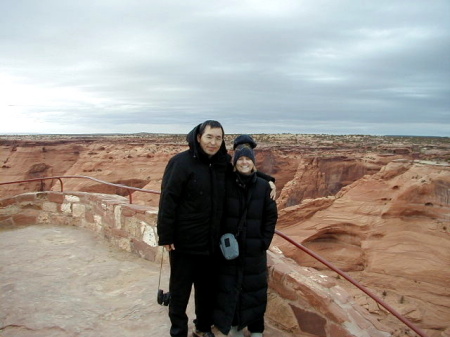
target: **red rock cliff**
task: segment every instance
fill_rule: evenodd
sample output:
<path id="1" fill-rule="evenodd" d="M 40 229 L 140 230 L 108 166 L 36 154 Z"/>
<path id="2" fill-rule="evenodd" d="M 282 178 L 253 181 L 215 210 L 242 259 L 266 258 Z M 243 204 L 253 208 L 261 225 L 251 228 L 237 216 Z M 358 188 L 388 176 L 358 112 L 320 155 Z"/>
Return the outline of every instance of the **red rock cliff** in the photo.
<path id="1" fill-rule="evenodd" d="M 287 135 L 255 135 L 258 145 L 256 149 L 258 169 L 276 177 L 280 217 L 277 228 L 291 236 L 349 273 L 378 294 L 429 333 L 430 337 L 450 337 L 450 295 L 448 285 L 450 278 L 450 173 L 448 165 L 450 158 L 449 139 L 400 138 L 357 136 L 344 137 Z M 183 136 L 159 135 L 135 136 L 62 137 L 48 136 L 22 137 L 1 137 L 1 182 L 48 176 L 85 175 L 109 182 L 159 191 L 165 165 L 171 156 L 187 148 Z M 125 194 L 121 189 L 82 179 L 64 180 L 64 190 Z M 55 180 L 40 183 L 0 186 L 0 194 L 4 196 L 47 189 L 60 190 L 60 183 Z M 321 265 L 277 237 L 273 243 L 300 265 L 324 269 Z M 369 299 L 343 282 L 342 286 L 354 294 L 357 301 L 382 320 L 393 320 Z M 158 206 L 158 195 L 133 192 L 133 202 Z M 323 269 L 322 272 L 336 276 Z"/>

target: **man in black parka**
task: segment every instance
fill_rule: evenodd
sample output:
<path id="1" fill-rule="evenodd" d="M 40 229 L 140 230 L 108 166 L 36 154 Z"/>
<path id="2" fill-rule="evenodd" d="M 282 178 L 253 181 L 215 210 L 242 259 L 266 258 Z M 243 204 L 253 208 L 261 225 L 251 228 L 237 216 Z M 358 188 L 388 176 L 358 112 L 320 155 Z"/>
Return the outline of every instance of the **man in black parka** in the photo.
<path id="1" fill-rule="evenodd" d="M 164 246 L 170 253 L 171 272 L 169 289 L 171 296 L 169 307 L 169 315 L 171 322 L 170 333 L 172 337 L 186 337 L 188 333 L 188 319 L 186 312 L 192 286 L 195 288 L 195 310 L 196 316 L 194 332 L 194 336 L 215 337 L 211 331 L 214 293 L 216 282 L 216 265 L 214 257 L 219 235 L 220 220 L 222 216 L 225 187 L 225 174 L 231 159 L 227 152 L 224 140 L 224 132 L 220 122 L 208 120 L 194 128 L 186 137 L 190 149 L 180 153 L 170 159 L 165 170 L 162 182 L 157 226 L 160 245 Z"/>

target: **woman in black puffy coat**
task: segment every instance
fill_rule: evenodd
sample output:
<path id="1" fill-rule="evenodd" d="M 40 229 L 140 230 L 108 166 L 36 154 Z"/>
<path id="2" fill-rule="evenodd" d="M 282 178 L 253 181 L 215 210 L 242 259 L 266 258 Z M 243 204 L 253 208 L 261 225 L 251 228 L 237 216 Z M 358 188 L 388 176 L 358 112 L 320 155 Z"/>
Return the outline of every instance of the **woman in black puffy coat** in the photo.
<path id="1" fill-rule="evenodd" d="M 221 229 L 222 233 L 235 233 L 239 244 L 239 257 L 232 260 L 227 260 L 222 256 L 220 257 L 216 306 L 214 312 L 214 324 L 225 336 L 231 331 L 231 336 L 244 336 L 242 329 L 246 326 L 253 337 L 262 336 L 264 328 L 264 314 L 266 310 L 268 285 L 267 262 L 266 251 L 269 247 L 274 234 L 277 217 L 277 209 L 275 201 L 270 197 L 271 189 L 268 182 L 255 174 L 255 157 L 251 147 L 241 145 L 236 149 L 233 161 L 235 171 L 230 174 L 226 182 L 226 200 L 224 212 L 224 221 Z"/>

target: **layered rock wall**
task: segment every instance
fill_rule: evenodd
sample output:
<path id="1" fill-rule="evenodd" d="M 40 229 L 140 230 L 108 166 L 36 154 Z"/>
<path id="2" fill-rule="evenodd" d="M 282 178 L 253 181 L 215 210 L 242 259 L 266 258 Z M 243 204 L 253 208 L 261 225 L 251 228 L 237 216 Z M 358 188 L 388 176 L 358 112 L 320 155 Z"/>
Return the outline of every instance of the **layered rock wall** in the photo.
<path id="1" fill-rule="evenodd" d="M 450 329 L 450 295 L 448 284 L 450 277 L 450 205 L 449 201 L 450 187 L 450 167 L 434 164 L 399 160 L 391 162 L 374 175 L 364 177 L 342 189 L 333 197 L 309 200 L 304 200 L 302 204 L 281 210 L 279 222 L 280 230 L 291 236 L 341 269 L 345 270 L 390 303 L 409 319 L 417 323 L 427 330 L 431 336 L 448 336 Z M 295 260 L 299 265 L 312 267 L 325 271 L 325 267 L 315 260 L 277 238 L 274 242 L 287 256 Z M 358 301 L 383 320 L 384 312 L 372 304 L 371 300 L 353 292 Z"/>
<path id="2" fill-rule="evenodd" d="M 332 196 L 341 188 L 361 178 L 365 175 L 375 173 L 388 163 L 396 159 L 414 160 L 418 159 L 450 161 L 450 140 L 435 138 L 404 138 L 364 136 L 292 135 L 253 135 L 258 143 L 256 148 L 257 168 L 261 171 L 276 177 L 280 208 L 297 205 L 304 199 Z M 171 156 L 187 149 L 184 135 L 145 135 L 77 136 L 0 136 L 0 182 L 15 181 L 38 177 L 72 175 L 85 175 L 109 182 L 153 190 L 159 190 L 165 166 Z M 64 190 L 82 191 L 100 193 L 117 193 L 124 196 L 124 191 L 87 180 L 70 180 Z M 57 181 L 40 183 L 0 186 L 0 193 L 5 196 L 31 191 L 58 190 Z M 137 194 L 134 199 L 137 204 L 158 206 L 158 195 Z M 234 135 L 230 135 L 225 137 L 230 149 Z"/>

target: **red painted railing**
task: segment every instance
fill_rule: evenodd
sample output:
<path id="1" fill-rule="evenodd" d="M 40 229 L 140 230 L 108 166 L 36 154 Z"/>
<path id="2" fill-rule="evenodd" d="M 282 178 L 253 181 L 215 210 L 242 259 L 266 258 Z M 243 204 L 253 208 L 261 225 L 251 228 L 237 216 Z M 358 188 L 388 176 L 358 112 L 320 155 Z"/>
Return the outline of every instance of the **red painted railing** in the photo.
<path id="1" fill-rule="evenodd" d="M 64 188 L 63 180 L 61 179 L 69 178 L 82 179 L 86 179 L 98 182 L 102 184 L 125 189 L 128 193 L 129 199 L 130 204 L 132 204 L 132 191 L 136 191 L 155 194 L 160 194 L 160 191 L 157 191 L 146 189 L 137 188 L 120 184 L 111 183 L 94 178 L 93 177 L 76 175 L 70 176 L 60 176 L 48 177 L 36 178 L 24 180 L 1 183 L 0 184 L 1 185 L 14 184 L 27 182 L 40 181 L 41 183 L 46 180 L 58 180 L 60 183 L 60 191 L 63 192 Z"/>
<path id="2" fill-rule="evenodd" d="M 365 293 L 382 306 L 393 315 L 410 328 L 420 336 L 423 337 L 427 337 L 427 335 L 422 331 L 405 318 L 399 313 L 391 306 L 382 300 L 375 294 L 371 291 L 363 286 L 358 282 L 350 276 L 336 267 L 332 264 L 324 259 L 314 252 L 301 244 L 296 242 L 286 235 L 276 229 L 275 233 L 289 242 L 314 258 L 329 268 L 337 273 Z"/>
<path id="3" fill-rule="evenodd" d="M 378 296 L 347 274 L 333 265 L 311 250 L 297 242 L 276 229 L 275 233 L 292 244 L 317 260 L 344 278 L 362 291 L 382 306 L 393 315 L 417 334 L 421 337 L 428 337 L 425 333 L 415 326 L 408 320 L 405 318 L 392 307 L 381 299 Z M 87 179 L 111 186 L 126 189 L 128 193 L 130 205 L 132 202 L 132 191 L 144 192 L 145 193 L 160 194 L 160 191 L 137 188 L 124 185 L 111 183 L 87 176 L 73 175 L 75 176 L 65 176 L 47 177 L 0 183 L 0 185 L 14 184 L 37 181 L 41 181 L 41 183 L 46 180 L 58 180 L 60 183 L 60 191 L 64 192 L 64 187 L 62 179 L 70 178 L 81 179 Z"/>

